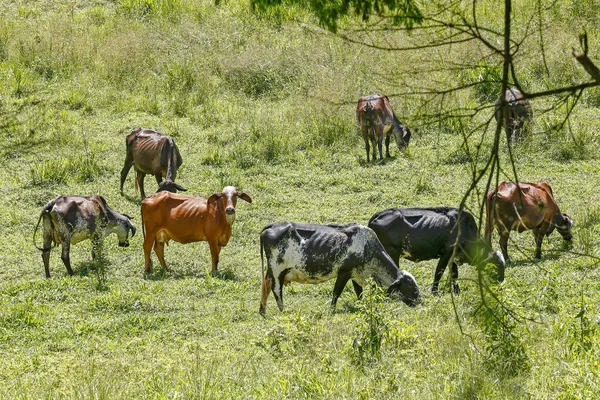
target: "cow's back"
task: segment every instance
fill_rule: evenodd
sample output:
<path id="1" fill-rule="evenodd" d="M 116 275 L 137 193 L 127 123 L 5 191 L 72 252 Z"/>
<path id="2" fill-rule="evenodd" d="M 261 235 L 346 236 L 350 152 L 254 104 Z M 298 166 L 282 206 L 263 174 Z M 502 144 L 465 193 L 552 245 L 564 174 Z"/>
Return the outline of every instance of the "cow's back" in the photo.
<path id="1" fill-rule="evenodd" d="M 132 155 L 135 169 L 147 173 L 157 174 L 166 172 L 166 159 L 164 154 L 169 148 L 169 142 L 172 142 L 169 137 L 156 131 L 144 129 L 133 131 L 127 138 L 127 146 Z M 182 157 L 178 156 L 179 160 Z"/>

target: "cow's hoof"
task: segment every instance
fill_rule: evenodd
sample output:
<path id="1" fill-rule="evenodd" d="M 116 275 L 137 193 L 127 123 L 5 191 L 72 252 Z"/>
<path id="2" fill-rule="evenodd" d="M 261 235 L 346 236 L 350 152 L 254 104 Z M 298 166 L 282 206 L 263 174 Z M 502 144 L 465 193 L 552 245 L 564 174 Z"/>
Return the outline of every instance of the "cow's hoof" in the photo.
<path id="1" fill-rule="evenodd" d="M 213 269 L 212 271 L 211 269 L 210 276 L 215 277 L 221 276 L 220 275 L 220 274 L 218 270 L 217 269 Z"/>

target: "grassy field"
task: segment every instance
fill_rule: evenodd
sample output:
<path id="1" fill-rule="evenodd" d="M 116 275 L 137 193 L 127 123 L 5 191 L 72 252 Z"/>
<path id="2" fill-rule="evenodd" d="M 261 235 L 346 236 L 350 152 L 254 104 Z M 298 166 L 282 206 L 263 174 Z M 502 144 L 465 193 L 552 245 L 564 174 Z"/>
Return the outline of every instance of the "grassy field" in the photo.
<path id="1" fill-rule="evenodd" d="M 0 187 L 0 382 L 0 398 L 368 398 L 594 398 L 600 391 L 600 205 L 600 90 L 585 90 L 567 125 L 557 127 L 568 111 L 565 105 L 553 107 L 558 97 L 534 101 L 535 119 L 530 131 L 513 150 L 519 180 L 550 182 L 559 206 L 575 220 L 573 246 L 566 248 L 557 232 L 544 240 L 542 260 L 535 260 L 532 233 L 512 234 L 509 251 L 513 259 L 504 283 L 482 293 L 474 266 L 460 266 L 461 296 L 452 296 L 444 277 L 440 296 L 429 294 L 436 262 L 400 263 L 418 279 L 424 303 L 413 309 L 372 289 L 359 302 L 349 286 L 341 296 L 336 313 L 329 310 L 333 283 L 284 287 L 285 310 L 280 313 L 271 295 L 265 320 L 258 314 L 261 274 L 258 234 L 267 223 L 285 220 L 318 223 L 366 223 L 375 212 L 394 206 L 457 206 L 491 148 L 492 128 L 475 128 L 490 120 L 499 85 L 484 80 L 498 75 L 497 61 L 475 42 L 404 52 L 379 51 L 343 40 L 321 30 L 309 14 L 293 7 L 255 15 L 245 0 L 231 0 L 216 6 L 208 1 L 175 0 L 11 1 L 0 4 Z M 114 235 L 105 240 L 105 262 L 92 263 L 90 242 L 72 246 L 71 257 L 76 276 L 69 278 L 56 248 L 51 255 L 51 279 L 45 280 L 40 252 L 32 245 L 32 234 L 43 204 L 58 195 L 102 194 L 116 211 L 134 216 L 134 224 L 140 229 L 140 201 L 130 173 L 121 197 L 118 178 L 125 156 L 125 136 L 136 126 L 154 128 L 175 138 L 184 161 L 176 180 L 193 194 L 206 197 L 231 184 L 251 195 L 254 203 L 239 202 L 232 240 L 221 252 L 220 276 L 211 278 L 209 245 L 172 243 L 164 250 L 171 272 L 163 273 L 154 255 L 154 272 L 144 275 L 141 229 L 128 248 L 119 248 Z M 590 58 L 600 63 L 598 22 L 590 1 L 574 0 L 546 8 L 536 21 L 535 1 L 515 2 L 515 36 L 531 31 L 530 19 L 542 27 L 545 55 L 541 57 L 538 33 L 523 40 L 517 63 L 522 85 L 535 92 L 589 80 L 569 52 L 578 45 L 576 32 L 585 27 L 591 40 Z M 414 131 L 409 148 L 382 163 L 368 163 L 355 117 L 355 102 L 362 94 L 387 92 L 398 117 Z M 402 47 L 432 33 L 373 33 L 372 40 Z M 479 22 L 501 29 L 502 11 L 491 1 L 481 3 Z M 479 80 L 479 86 L 432 99 L 420 93 L 425 88 L 441 90 Z M 483 181 L 466 201 L 467 208 L 478 216 L 485 189 Z M 501 180 L 513 179 L 504 140 L 500 146 Z M 472 118 L 435 118 L 452 111 L 487 106 Z M 146 192 L 156 190 L 154 179 L 146 178 Z M 342 21 L 348 29 L 357 26 L 351 21 Z"/>

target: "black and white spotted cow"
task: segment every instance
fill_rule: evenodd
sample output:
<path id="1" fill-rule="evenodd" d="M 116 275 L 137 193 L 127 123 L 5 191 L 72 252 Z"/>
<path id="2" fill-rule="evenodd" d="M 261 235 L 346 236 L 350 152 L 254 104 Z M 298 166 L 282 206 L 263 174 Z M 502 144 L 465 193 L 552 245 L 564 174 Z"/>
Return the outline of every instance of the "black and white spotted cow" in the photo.
<path id="1" fill-rule="evenodd" d="M 409 272 L 399 270 L 387 253 L 371 229 L 355 223 L 344 225 L 322 225 L 281 222 L 267 225 L 260 234 L 261 258 L 263 265 L 263 274 L 260 313 L 264 317 L 269 294 L 272 290 L 279 308 L 283 311 L 282 287 L 292 282 L 316 284 L 336 278 L 331 306 L 335 308 L 336 302 L 348 281 L 352 280 L 356 294 L 360 298 L 363 287 L 370 277 L 390 294 L 399 293 L 403 301 L 413 307 L 420 299 L 419 288 L 413 276 Z M 265 276 L 263 252 L 267 260 L 267 270 Z"/>
<path id="2" fill-rule="evenodd" d="M 493 251 L 480 235 L 473 215 L 464 209 L 459 219 L 459 210 L 455 208 L 443 207 L 436 208 L 392 208 L 381 211 L 373 215 L 368 225 L 377 235 L 382 244 L 395 263 L 399 264 L 399 257 L 413 261 L 421 261 L 435 259 L 439 259 L 435 273 L 432 288 L 432 293 L 437 295 L 439 282 L 448 263 L 452 261 L 451 268 L 454 292 L 459 294 L 457 262 L 465 262 L 475 266 L 483 267 L 488 263 L 494 264 L 497 269 L 497 281 L 503 281 L 504 277 L 505 262 L 501 252 Z M 451 259 L 456 247 L 455 259 Z"/>
<path id="3" fill-rule="evenodd" d="M 52 243 L 62 245 L 62 260 L 68 272 L 72 277 L 73 273 L 70 263 L 70 246 L 90 238 L 93 242 L 92 253 L 92 258 L 96 257 L 102 243 L 102 239 L 110 234 L 115 233 L 119 241 L 119 246 L 124 247 L 130 246 L 128 239 L 130 231 L 133 238 L 137 230 L 130 221 L 131 217 L 116 212 L 110 208 L 103 197 L 98 195 L 90 196 L 59 196 L 47 203 L 42 210 L 36 227 L 34 231 L 34 245 L 41 251 L 45 269 L 46 278 L 50 278 L 49 261 L 51 247 Z M 38 247 L 35 243 L 35 235 L 42 219 L 43 221 L 43 248 Z"/>

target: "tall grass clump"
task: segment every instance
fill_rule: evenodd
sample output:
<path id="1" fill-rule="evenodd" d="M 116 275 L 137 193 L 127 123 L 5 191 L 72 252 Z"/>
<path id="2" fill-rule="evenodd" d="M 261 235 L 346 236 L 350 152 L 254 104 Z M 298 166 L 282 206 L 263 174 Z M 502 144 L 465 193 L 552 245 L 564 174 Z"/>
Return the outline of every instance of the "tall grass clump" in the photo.
<path id="1" fill-rule="evenodd" d="M 383 343 L 390 333 L 391 329 L 391 325 L 385 313 L 385 294 L 383 289 L 372 282 L 364 287 L 366 288 L 362 299 L 357 302 L 357 311 L 354 317 L 354 332 L 349 350 L 353 361 L 358 365 L 362 365 L 379 360 L 381 356 L 381 351 Z"/>

